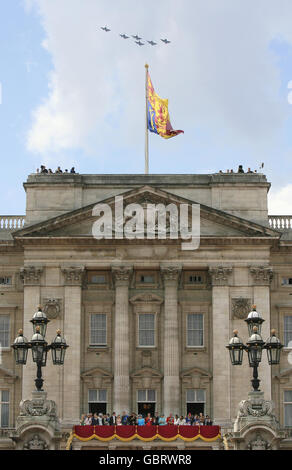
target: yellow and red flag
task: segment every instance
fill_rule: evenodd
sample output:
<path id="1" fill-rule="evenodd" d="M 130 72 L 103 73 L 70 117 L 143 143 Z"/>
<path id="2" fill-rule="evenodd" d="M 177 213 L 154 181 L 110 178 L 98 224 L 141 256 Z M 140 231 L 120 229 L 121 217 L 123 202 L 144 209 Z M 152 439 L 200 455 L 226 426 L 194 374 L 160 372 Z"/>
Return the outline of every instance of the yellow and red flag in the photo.
<path id="1" fill-rule="evenodd" d="M 164 99 L 160 97 L 155 91 L 148 71 L 147 72 L 147 106 L 148 116 L 147 121 L 148 129 L 152 132 L 157 134 L 166 139 L 173 137 L 179 134 L 185 132 L 182 130 L 174 130 L 171 125 L 170 120 L 168 109 L 168 99 Z"/>

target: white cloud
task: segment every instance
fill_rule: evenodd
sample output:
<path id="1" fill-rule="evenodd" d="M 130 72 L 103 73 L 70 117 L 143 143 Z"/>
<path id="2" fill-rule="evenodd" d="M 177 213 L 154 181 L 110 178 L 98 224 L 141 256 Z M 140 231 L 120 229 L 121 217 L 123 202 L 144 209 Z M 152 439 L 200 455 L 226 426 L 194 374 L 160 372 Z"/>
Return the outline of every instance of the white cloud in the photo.
<path id="1" fill-rule="evenodd" d="M 280 189 L 276 190 L 272 189 L 268 197 L 268 209 L 269 214 L 274 215 L 292 215 L 292 183 Z"/>
<path id="2" fill-rule="evenodd" d="M 66 149 L 81 148 L 89 153 L 103 150 L 109 144 L 132 148 L 144 139 L 144 63 L 148 61 L 156 92 L 169 99 L 170 115 L 174 128 L 185 129 L 184 142 L 191 146 L 193 131 L 199 128 L 213 138 L 215 143 L 234 144 L 264 151 L 271 145 L 287 116 L 288 110 L 287 103 L 279 100 L 280 79 L 278 66 L 269 47 L 272 39 L 279 36 L 292 43 L 291 25 L 292 5 L 290 1 L 282 0 L 280 9 L 277 2 L 270 1 L 198 0 L 167 0 L 140 2 L 133 0 L 113 1 L 97 0 L 27 0 L 28 4 L 37 6 L 46 36 L 43 45 L 51 54 L 53 65 L 48 95 L 33 113 L 33 118 L 27 141 L 28 150 L 46 155 L 52 155 Z M 158 40 L 159 46 L 151 47 L 147 45 L 139 48 L 132 39 L 122 40 L 118 34 L 124 32 L 131 34 L 140 33 L 143 38 Z M 161 37 L 169 37 L 172 42 L 167 47 L 160 42 Z M 105 34 L 99 27 L 106 23 L 112 31 Z"/>

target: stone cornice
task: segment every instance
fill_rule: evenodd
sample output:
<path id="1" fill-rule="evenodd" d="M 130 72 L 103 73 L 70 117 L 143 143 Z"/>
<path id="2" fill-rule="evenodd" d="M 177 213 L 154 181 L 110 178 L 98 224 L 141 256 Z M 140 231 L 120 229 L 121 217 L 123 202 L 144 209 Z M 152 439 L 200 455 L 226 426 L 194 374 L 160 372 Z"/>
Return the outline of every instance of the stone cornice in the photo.
<path id="1" fill-rule="evenodd" d="M 271 267 L 255 266 L 253 266 L 249 268 L 253 281 L 254 284 L 256 285 L 269 286 L 273 278 L 273 271 Z"/>
<path id="2" fill-rule="evenodd" d="M 43 272 L 43 268 L 39 266 L 26 266 L 28 267 L 21 268 L 20 271 L 20 276 L 24 283 L 24 286 L 39 285 L 41 280 L 41 276 Z"/>
<path id="3" fill-rule="evenodd" d="M 82 266 L 74 266 L 70 267 L 65 267 L 61 268 L 61 270 L 64 275 L 64 285 L 67 286 L 81 286 L 82 284 L 84 272 L 84 267 Z"/>
<path id="4" fill-rule="evenodd" d="M 215 286 L 228 286 L 231 273 L 232 273 L 232 267 L 214 266 L 213 266 L 209 268 L 209 272 L 211 279 L 212 285 Z"/>

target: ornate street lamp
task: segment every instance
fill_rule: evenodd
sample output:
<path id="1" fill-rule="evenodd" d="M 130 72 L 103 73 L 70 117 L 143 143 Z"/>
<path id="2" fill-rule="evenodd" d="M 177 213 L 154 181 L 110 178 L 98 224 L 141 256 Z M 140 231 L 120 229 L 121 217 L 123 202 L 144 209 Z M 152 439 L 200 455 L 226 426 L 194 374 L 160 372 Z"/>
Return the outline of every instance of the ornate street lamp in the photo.
<path id="1" fill-rule="evenodd" d="M 237 336 L 239 331 L 235 330 L 234 331 L 234 336 L 230 339 L 229 343 L 230 344 L 226 346 L 229 350 L 230 354 L 230 358 L 232 365 L 241 365 L 242 363 L 243 356 L 244 346 L 241 339 Z"/>
<path id="2" fill-rule="evenodd" d="M 245 320 L 248 326 L 248 331 L 250 336 L 245 346 L 237 335 L 238 331 L 234 330 L 234 336 L 230 339 L 229 343 L 226 347 L 229 351 L 232 365 L 242 365 L 243 351 L 244 350 L 248 353 L 249 366 L 253 368 L 253 374 L 252 385 L 254 391 L 258 391 L 260 382 L 258 378 L 258 367 L 262 359 L 262 350 L 266 348 L 267 352 L 268 361 L 270 365 L 277 365 L 280 361 L 280 353 L 283 346 L 280 341 L 275 335 L 275 330 L 271 330 L 271 335 L 265 343 L 261 336 L 261 326 L 264 321 L 261 314 L 256 311 L 256 306 L 253 306 L 253 310 L 249 314 L 246 320 Z"/>
<path id="3" fill-rule="evenodd" d="M 49 321 L 47 318 L 45 313 L 39 308 L 37 312 L 34 315 L 32 320 L 34 333 L 30 342 L 23 336 L 23 331 L 19 329 L 19 333 L 12 346 L 10 346 L 14 349 L 15 363 L 24 365 L 26 364 L 28 351 L 30 348 L 32 351 L 32 356 L 33 360 L 37 365 L 37 377 L 35 381 L 37 391 L 42 391 L 43 382 L 42 375 L 42 367 L 46 366 L 47 358 L 47 354 L 50 349 L 52 350 L 52 356 L 53 364 L 58 365 L 64 365 L 65 352 L 68 347 L 64 338 L 61 337 L 61 331 L 57 329 L 57 335 L 50 345 L 46 342 L 45 337 L 47 325 Z"/>
<path id="4" fill-rule="evenodd" d="M 28 350 L 29 347 L 27 338 L 23 336 L 23 330 L 20 329 L 16 338 L 12 346 L 14 350 L 14 355 L 16 363 L 19 364 L 25 365 L 27 360 L 27 356 Z"/>
<path id="5" fill-rule="evenodd" d="M 66 349 L 68 346 L 66 343 L 65 339 L 61 336 L 61 331 L 57 329 L 57 335 L 53 342 L 51 344 L 52 360 L 54 365 L 62 365 L 64 364 L 64 360 Z"/>

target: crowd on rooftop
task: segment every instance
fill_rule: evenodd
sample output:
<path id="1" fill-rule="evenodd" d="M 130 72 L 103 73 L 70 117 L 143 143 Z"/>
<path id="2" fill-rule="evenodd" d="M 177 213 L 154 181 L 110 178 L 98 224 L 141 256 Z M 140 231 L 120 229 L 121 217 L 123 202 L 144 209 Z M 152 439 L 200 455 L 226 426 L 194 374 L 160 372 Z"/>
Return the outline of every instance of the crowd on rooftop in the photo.
<path id="1" fill-rule="evenodd" d="M 130 415 L 125 412 L 117 415 L 114 411 L 112 414 L 94 413 L 83 414 L 80 421 L 80 425 L 92 425 L 90 426 L 99 425 L 144 425 L 148 426 L 155 425 L 212 425 L 213 423 L 208 415 L 204 416 L 203 413 L 197 414 L 188 413 L 184 416 L 174 415 L 171 412 L 167 418 L 163 413 L 159 416 L 157 412 L 153 417 L 149 412 L 145 418 L 142 414 L 131 413 Z"/>
<path id="2" fill-rule="evenodd" d="M 67 169 L 66 169 L 63 171 L 59 165 L 55 171 L 54 171 L 50 168 L 47 169 L 45 165 L 41 165 L 40 168 L 37 168 L 37 173 L 40 174 L 58 174 L 69 173 L 74 174 L 76 173 L 75 168 L 76 167 L 72 167 L 70 171 Z"/>

